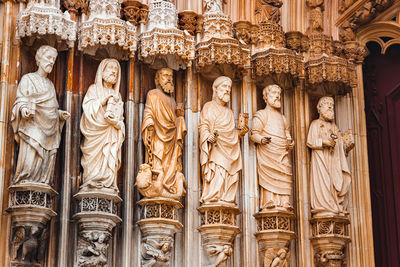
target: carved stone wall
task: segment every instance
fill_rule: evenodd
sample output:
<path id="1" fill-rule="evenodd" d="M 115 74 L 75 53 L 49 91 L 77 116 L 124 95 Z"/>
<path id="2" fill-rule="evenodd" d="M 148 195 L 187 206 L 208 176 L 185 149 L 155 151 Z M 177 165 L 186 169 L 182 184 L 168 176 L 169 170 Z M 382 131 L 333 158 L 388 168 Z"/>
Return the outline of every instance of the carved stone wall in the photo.
<path id="1" fill-rule="evenodd" d="M 398 1 L 344 0 L 338 2 L 318 0 L 296 1 L 262 0 L 123 0 L 31 0 L 27 1 L 0 1 L 1 26 L 0 41 L 0 192 L 2 217 L 0 221 L 0 266 L 87 266 L 175 266 L 179 267 L 236 266 L 374 266 L 362 77 L 362 63 L 368 52 L 365 45 L 368 40 L 379 40 L 383 51 L 400 39 L 394 23 L 386 23 L 386 28 L 380 28 L 383 20 L 389 21 L 400 9 Z M 44 44 L 57 48 L 58 57 L 45 83 L 54 83 L 54 96 L 61 110 L 65 110 L 72 115 L 62 129 L 58 151 L 54 154 L 54 175 L 48 176 L 53 183 L 48 186 L 31 183 L 13 184 L 20 155 L 25 155 L 13 133 L 13 103 L 19 97 L 17 87 L 23 76 L 36 70 L 34 53 Z M 113 95 L 124 112 L 118 118 L 122 123 L 112 124 L 114 117 L 101 118 L 124 132 L 124 142 L 118 151 L 111 145 L 101 149 L 97 143 L 88 148 L 110 158 L 104 166 L 97 157 L 94 161 L 103 174 L 93 179 L 106 180 L 108 168 L 115 168 L 115 182 L 112 189 L 94 183 L 90 190 L 80 190 L 85 181 L 81 147 L 85 139 L 80 121 L 87 109 L 83 104 L 90 84 L 108 84 L 107 78 L 96 76 L 97 65 L 105 58 L 116 59 L 120 66 L 118 71 L 120 96 Z M 313 148 L 306 142 L 311 122 L 318 119 L 318 99 L 327 95 L 334 98 L 335 124 L 342 134 L 328 136 L 331 149 L 323 147 L 330 154 L 339 148 L 340 137 L 345 144 L 342 148 L 351 178 L 348 188 L 347 209 L 337 214 L 317 216 L 313 207 L 310 177 Z M 291 165 L 291 193 L 284 194 L 289 206 L 263 205 L 259 170 L 257 166 L 258 146 L 269 144 L 276 136 L 257 142 L 247 132 L 258 111 L 265 107 L 263 89 L 273 83 L 281 88 L 280 126 L 290 133 L 293 144 L 287 144 L 287 156 Z M 213 81 L 221 75 L 230 80 L 228 105 L 219 105 L 215 121 L 228 112 L 237 138 L 237 150 L 230 150 L 225 159 L 233 155 L 241 160 L 240 172 L 225 174 L 230 168 L 215 168 L 215 154 L 223 149 L 223 144 L 218 145 L 225 132 L 209 132 L 210 136 L 203 138 L 202 112 L 210 102 L 220 101 L 217 90 L 213 91 Z M 162 105 L 165 110 L 156 116 L 158 125 L 148 123 L 149 130 L 142 129 L 150 113 L 159 109 L 149 109 L 145 99 L 161 86 L 156 77 L 157 70 L 168 68 L 172 76 L 165 78 L 165 102 L 155 100 L 154 105 Z M 220 201 L 203 202 L 204 187 L 215 175 L 216 169 L 219 175 L 234 182 L 215 185 L 234 192 L 227 203 Z M 110 91 L 95 96 L 92 113 L 98 115 L 100 110 L 111 112 L 113 107 L 107 108 Z M 40 102 L 27 101 L 28 113 L 39 108 Z M 96 140 L 108 144 L 118 143 L 114 137 Z M 394 40 L 378 39 L 378 29 Z M 32 142 L 39 156 L 44 148 Z M 157 160 L 171 163 L 160 168 Z M 372 38 L 365 37 L 372 28 Z M 205 156 L 211 165 L 203 164 Z M 350 128 L 354 134 L 345 135 Z M 279 192 L 272 196 L 279 199 Z"/>

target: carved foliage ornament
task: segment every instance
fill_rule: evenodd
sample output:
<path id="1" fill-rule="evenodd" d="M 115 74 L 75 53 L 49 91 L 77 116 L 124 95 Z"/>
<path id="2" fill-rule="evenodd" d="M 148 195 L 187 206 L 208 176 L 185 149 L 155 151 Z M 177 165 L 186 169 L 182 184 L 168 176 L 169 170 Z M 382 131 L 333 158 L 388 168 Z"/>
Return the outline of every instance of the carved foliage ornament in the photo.
<path id="1" fill-rule="evenodd" d="M 17 39 L 25 37 L 29 37 L 35 35 L 54 35 L 58 38 L 65 41 L 69 47 L 73 47 L 76 37 L 76 22 L 72 21 L 68 12 L 62 13 L 56 3 L 40 3 L 35 0 L 30 0 L 26 9 L 21 11 L 18 15 L 16 28 L 16 37 Z"/>

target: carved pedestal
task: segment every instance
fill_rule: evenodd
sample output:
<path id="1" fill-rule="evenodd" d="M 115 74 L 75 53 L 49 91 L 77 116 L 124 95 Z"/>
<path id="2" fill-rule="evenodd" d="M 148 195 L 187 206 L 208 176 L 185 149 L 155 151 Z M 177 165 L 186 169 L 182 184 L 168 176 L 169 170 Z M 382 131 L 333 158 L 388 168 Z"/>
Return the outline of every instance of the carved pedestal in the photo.
<path id="1" fill-rule="evenodd" d="M 342 217 L 329 216 L 325 217 L 320 217 L 311 219 L 312 229 L 312 237 L 311 239 L 314 250 L 314 255 L 315 265 L 319 267 L 326 267 L 324 266 L 335 267 L 346 266 L 345 261 L 345 247 L 351 240 L 348 231 L 348 226 L 350 222 L 347 217 Z"/>
<path id="2" fill-rule="evenodd" d="M 123 200 L 115 193 L 111 193 L 99 191 L 93 191 L 89 192 L 80 192 L 73 197 L 78 200 L 78 208 L 74 218 L 78 220 L 79 230 L 79 236 L 77 250 L 77 258 L 75 266 L 83 267 L 106 266 L 109 262 L 107 250 L 109 242 L 112 237 L 112 229 L 122 220 L 117 214 L 118 211 L 117 204 Z"/>
<path id="3" fill-rule="evenodd" d="M 184 206 L 179 201 L 165 198 L 145 198 L 137 202 L 142 208 L 141 220 L 138 223 L 140 227 L 142 235 L 141 254 L 142 258 L 141 262 L 141 266 L 173 266 L 173 262 L 170 261 L 171 257 L 171 252 L 174 246 L 174 237 L 176 232 L 184 226 L 178 221 L 178 210 Z"/>
<path id="4" fill-rule="evenodd" d="M 236 205 L 220 204 L 205 204 L 198 209 L 201 214 L 201 226 L 197 229 L 200 231 L 202 238 L 202 244 L 204 251 L 203 262 L 202 266 L 215 266 L 222 267 L 226 266 L 227 261 L 233 250 L 233 244 L 237 234 L 241 232 L 237 224 L 236 217 L 240 212 Z"/>
<path id="5" fill-rule="evenodd" d="M 293 223 L 294 215 L 292 212 L 276 210 L 267 211 L 263 211 L 259 212 L 254 215 L 257 222 L 257 231 L 255 235 L 258 241 L 258 246 L 261 266 L 270 266 L 274 261 L 282 264 L 286 262 L 288 267 L 290 258 L 289 251 L 289 246 L 290 242 L 295 236 L 293 229 Z M 286 266 L 284 265 L 275 265 L 278 266 Z"/>
<path id="6" fill-rule="evenodd" d="M 48 223 L 52 217 L 57 216 L 52 207 L 53 197 L 57 195 L 57 192 L 47 185 L 39 183 L 25 183 L 16 185 L 9 186 L 9 206 L 7 211 L 10 213 L 12 223 L 10 256 L 11 254 L 11 266 L 43 266 L 43 261 L 46 253 L 49 234 Z"/>

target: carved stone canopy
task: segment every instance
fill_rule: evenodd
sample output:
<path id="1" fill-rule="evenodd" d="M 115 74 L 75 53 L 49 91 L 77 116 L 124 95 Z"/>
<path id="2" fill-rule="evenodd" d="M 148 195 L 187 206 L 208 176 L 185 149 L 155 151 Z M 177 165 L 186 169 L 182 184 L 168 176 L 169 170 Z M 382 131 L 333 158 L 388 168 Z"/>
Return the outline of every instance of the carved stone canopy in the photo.
<path id="1" fill-rule="evenodd" d="M 137 47 L 136 27 L 129 22 L 124 21 L 119 18 L 121 10 L 121 5 L 119 0 L 114 0 L 110 1 L 106 0 L 91 0 L 89 6 L 89 16 L 88 20 L 82 22 L 79 34 L 79 44 L 78 48 L 89 54 L 95 55 L 98 46 L 114 45 L 118 46 L 125 50 L 129 50 L 129 56 L 133 57 Z"/>
<path id="2" fill-rule="evenodd" d="M 76 39 L 76 22 L 72 21 L 68 12 L 62 13 L 58 1 L 47 1 L 45 4 L 43 1 L 35 0 L 30 0 L 27 5 L 26 9 L 21 10 L 18 15 L 16 29 L 16 38 L 19 39 L 25 37 L 31 37 L 49 35 L 54 35 L 57 39 L 65 41 L 69 47 L 73 47 Z"/>
<path id="3" fill-rule="evenodd" d="M 169 1 L 159 0 L 152 0 L 149 7 L 148 22 L 145 31 L 140 36 L 140 47 L 139 58 L 143 60 L 145 63 L 154 64 L 158 58 L 163 58 L 168 67 L 176 70 L 182 68 L 186 68 L 194 58 L 194 47 L 195 43 L 194 38 L 189 32 L 178 29 L 178 14 L 175 5 Z"/>
<path id="4" fill-rule="evenodd" d="M 231 19 L 226 15 L 221 12 L 209 12 L 204 15 L 203 31 L 200 42 L 196 46 L 197 59 L 196 66 L 198 70 L 210 65 L 219 64 L 230 64 L 236 66 L 241 69 L 250 67 L 250 48 L 244 40 L 240 41 L 233 37 L 233 27 Z"/>

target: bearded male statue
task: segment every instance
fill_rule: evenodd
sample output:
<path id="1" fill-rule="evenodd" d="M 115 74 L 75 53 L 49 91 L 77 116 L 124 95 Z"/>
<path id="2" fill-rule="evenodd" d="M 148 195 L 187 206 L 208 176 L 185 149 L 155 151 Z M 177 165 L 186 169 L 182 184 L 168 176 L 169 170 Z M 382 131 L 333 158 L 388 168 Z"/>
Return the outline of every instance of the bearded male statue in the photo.
<path id="1" fill-rule="evenodd" d="M 200 163 L 202 168 L 203 184 L 202 196 L 200 201 L 204 204 L 219 202 L 230 204 L 235 204 L 235 198 L 238 185 L 239 173 L 242 168 L 242 163 L 240 145 L 240 138 L 246 134 L 249 128 L 245 125 L 237 130 L 235 126 L 235 119 L 232 110 L 226 107 L 230 100 L 232 81 L 229 77 L 221 76 L 216 79 L 213 84 L 213 96 L 212 101 L 206 103 L 201 111 L 199 128 L 200 140 Z"/>
<path id="2" fill-rule="evenodd" d="M 258 111 L 254 114 L 252 124 L 252 129 L 250 133 L 250 139 L 257 144 L 257 163 L 258 177 L 260 188 L 260 207 L 262 210 L 272 208 L 281 208 L 290 209 L 291 207 L 289 198 L 292 193 L 292 167 L 289 158 L 288 151 L 293 149 L 294 143 L 291 137 L 288 124 L 284 116 L 280 113 L 281 103 L 281 88 L 277 85 L 269 85 L 263 89 L 263 97 L 266 103 L 266 108 Z"/>
<path id="3" fill-rule="evenodd" d="M 146 163 L 141 165 L 136 181 L 139 191 L 144 197 L 163 197 L 177 199 L 177 200 L 185 194 L 185 179 L 182 170 L 182 156 L 183 142 L 187 131 L 184 119 L 184 112 L 182 106 L 177 107 L 175 100 L 171 95 L 174 91 L 173 76 L 173 70 L 168 68 L 164 68 L 157 71 L 155 78 L 156 89 L 150 90 L 147 95 L 146 104 L 144 111 L 142 129 L 142 136 L 146 151 Z"/>
<path id="4" fill-rule="evenodd" d="M 312 149 L 310 175 L 311 211 L 315 216 L 342 216 L 347 214 L 348 194 L 350 189 L 351 175 L 346 158 L 347 153 L 354 147 L 353 139 L 350 131 L 346 131 L 343 135 L 334 122 L 334 99 L 331 97 L 322 97 L 319 101 L 317 107 L 319 115 L 319 119 L 313 121 L 310 126 L 307 141 L 307 146 Z"/>
<path id="5" fill-rule="evenodd" d="M 70 113 L 58 109 L 58 104 L 56 96 L 56 92 L 53 84 L 46 76 L 52 71 L 57 55 L 57 50 L 50 46 L 44 45 L 39 48 L 35 57 L 39 69 L 35 72 L 26 74 L 22 78 L 17 88 L 16 99 L 13 106 L 11 117 L 11 123 L 14 131 L 16 143 L 19 143 L 19 151 L 16 169 L 13 180 L 13 184 L 31 182 L 51 185 L 55 167 L 56 155 L 61 139 L 61 133 L 64 122 L 70 117 Z"/>
<path id="6" fill-rule="evenodd" d="M 81 186 L 81 191 L 89 191 L 93 189 L 107 190 L 116 193 L 118 192 L 117 183 L 117 172 L 121 164 L 121 149 L 125 136 L 125 128 L 123 120 L 123 103 L 119 91 L 121 72 L 120 63 L 114 59 L 104 59 L 98 67 L 95 79 L 95 83 L 90 86 L 83 100 L 83 113 L 80 124 L 81 131 L 84 136 L 84 141 L 81 147 L 82 155 L 81 164 L 83 168 L 83 183 Z"/>

